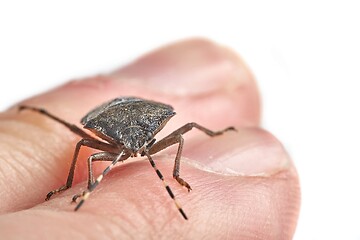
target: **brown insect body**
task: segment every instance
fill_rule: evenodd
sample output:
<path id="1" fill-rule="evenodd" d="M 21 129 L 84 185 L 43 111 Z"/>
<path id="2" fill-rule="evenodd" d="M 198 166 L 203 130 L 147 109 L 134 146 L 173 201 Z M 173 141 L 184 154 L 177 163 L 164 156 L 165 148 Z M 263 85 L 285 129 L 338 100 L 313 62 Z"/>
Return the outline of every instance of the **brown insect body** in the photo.
<path id="1" fill-rule="evenodd" d="M 172 117 L 176 114 L 171 106 L 156 102 L 133 97 L 128 97 L 124 98 L 117 98 L 96 108 L 83 117 L 81 122 L 87 130 L 88 129 L 101 138 L 115 144 L 124 145 L 124 152 L 133 155 L 137 153 L 153 140 L 154 136 L 163 128 L 170 119 Z"/>
<path id="2" fill-rule="evenodd" d="M 174 201 L 179 211 L 184 218 L 188 219 L 185 213 L 176 200 L 172 191 L 165 181 L 163 176 L 152 159 L 152 155 L 174 144 L 178 144 L 178 150 L 175 158 L 175 162 L 173 172 L 173 178 L 177 180 L 179 184 L 185 187 L 190 191 L 191 189 L 190 185 L 180 177 L 180 165 L 181 155 L 184 143 L 182 135 L 194 128 L 199 130 L 212 137 L 222 134 L 226 131 L 236 129 L 229 127 L 220 131 L 212 131 L 196 123 L 192 122 L 184 125 L 157 142 L 154 137 L 176 113 L 170 105 L 134 97 L 125 97 L 112 100 L 97 107 L 84 116 L 81 121 L 85 128 L 91 131 L 101 139 L 98 139 L 90 135 L 80 128 L 61 119 L 43 109 L 29 106 L 19 106 L 20 110 L 28 109 L 44 115 L 63 125 L 82 138 L 76 145 L 68 176 L 65 185 L 48 193 L 45 200 L 49 200 L 53 195 L 61 192 L 71 187 L 73 182 L 75 168 L 80 148 L 84 146 L 100 150 L 101 152 L 94 153 L 88 159 L 88 185 L 87 190 L 73 197 L 74 203 L 79 197 L 82 198 L 74 210 L 78 210 L 103 178 L 114 167 L 117 162 L 125 160 L 140 153 L 142 156 L 146 156 L 158 176 L 163 182 L 166 189 L 169 195 Z M 111 161 L 111 164 L 105 169 L 101 175 L 94 180 L 92 169 L 92 163 L 95 161 Z"/>

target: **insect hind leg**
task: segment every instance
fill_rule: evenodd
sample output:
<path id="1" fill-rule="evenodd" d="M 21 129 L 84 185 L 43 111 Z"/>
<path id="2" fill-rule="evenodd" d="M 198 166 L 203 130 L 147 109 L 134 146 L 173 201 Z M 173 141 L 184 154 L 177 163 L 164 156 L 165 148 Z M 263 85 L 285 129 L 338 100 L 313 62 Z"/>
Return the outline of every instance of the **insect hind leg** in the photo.
<path id="1" fill-rule="evenodd" d="M 88 134 L 80 128 L 75 125 L 68 122 L 50 113 L 47 110 L 40 108 L 30 106 L 22 105 L 20 106 L 19 107 L 19 111 L 28 110 L 30 110 L 46 116 L 59 123 L 66 127 L 71 131 L 76 134 L 82 137 L 83 138 L 88 138 L 93 139 L 93 137 Z"/>

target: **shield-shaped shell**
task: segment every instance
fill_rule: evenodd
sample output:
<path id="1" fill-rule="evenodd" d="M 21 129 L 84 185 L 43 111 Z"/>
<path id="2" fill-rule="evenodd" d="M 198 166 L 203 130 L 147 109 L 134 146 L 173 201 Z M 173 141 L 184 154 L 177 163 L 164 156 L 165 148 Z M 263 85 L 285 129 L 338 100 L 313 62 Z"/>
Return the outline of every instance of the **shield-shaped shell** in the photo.
<path id="1" fill-rule="evenodd" d="M 125 97 L 123 98 L 117 98 L 100 106 L 97 107 L 82 118 L 81 122 L 85 128 L 90 130 L 98 136 L 112 143 L 123 144 L 125 148 L 129 150 L 133 153 L 136 153 L 150 141 L 165 125 L 170 118 L 175 115 L 173 108 L 169 105 L 153 101 L 132 97 Z"/>

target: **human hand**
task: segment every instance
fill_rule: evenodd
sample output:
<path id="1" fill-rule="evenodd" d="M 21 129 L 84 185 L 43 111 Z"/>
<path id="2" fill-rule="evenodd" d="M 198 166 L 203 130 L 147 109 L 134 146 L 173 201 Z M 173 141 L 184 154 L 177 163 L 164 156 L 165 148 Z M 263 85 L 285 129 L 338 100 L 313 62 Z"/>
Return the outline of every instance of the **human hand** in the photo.
<path id="1" fill-rule="evenodd" d="M 16 106 L 0 115 L 0 197 L 0 236 L 4 239 L 47 238 L 72 239 L 133 239 L 291 239 L 295 230 L 298 215 L 300 199 L 299 181 L 294 166 L 280 143 L 272 135 L 259 128 L 260 111 L 259 96 L 254 79 L 242 61 L 233 52 L 205 40 L 192 40 L 174 44 L 158 50 L 111 74 L 71 82 L 49 92 L 36 96 L 21 103 L 42 108 L 74 124 L 91 109 L 113 98 L 123 96 L 135 96 L 158 101 L 172 105 L 177 113 L 157 136 L 157 140 L 188 122 L 196 122 L 212 130 L 220 130 L 229 126 L 235 126 L 238 132 L 227 132 L 223 135 L 211 138 L 199 131 L 194 130 L 184 135 L 185 143 L 182 158 L 180 176 L 190 184 L 193 190 L 190 194 L 171 177 L 177 147 L 173 146 L 157 154 L 153 157 L 189 218 L 186 222 L 177 211 L 158 178 L 146 159 L 127 160 L 120 164 L 109 173 L 78 212 L 73 211 L 74 205 L 70 204 L 72 197 L 86 188 L 87 172 L 86 158 L 94 151 L 83 147 L 79 158 L 73 187 L 53 197 L 50 201 L 44 202 L 46 193 L 65 184 L 75 145 L 79 138 L 59 124 L 39 114 L 29 111 L 18 113 Z M 109 162 L 98 162 L 94 164 L 95 176 L 99 175 Z"/>

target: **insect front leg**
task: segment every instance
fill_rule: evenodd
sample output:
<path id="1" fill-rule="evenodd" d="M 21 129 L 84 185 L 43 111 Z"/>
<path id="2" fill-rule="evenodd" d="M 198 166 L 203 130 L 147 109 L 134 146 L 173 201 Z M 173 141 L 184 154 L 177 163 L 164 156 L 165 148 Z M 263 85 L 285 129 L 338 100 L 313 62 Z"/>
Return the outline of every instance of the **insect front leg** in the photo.
<path id="1" fill-rule="evenodd" d="M 176 155 L 175 162 L 173 172 L 173 177 L 178 181 L 180 185 L 185 186 L 190 192 L 191 190 L 190 185 L 180 177 L 180 163 L 182 151 L 184 143 L 184 139 L 183 139 L 182 135 L 196 127 L 199 130 L 212 137 L 220 135 L 227 131 L 234 130 L 236 129 L 233 127 L 229 127 L 223 130 L 219 131 L 213 131 L 206 128 L 196 123 L 192 122 L 186 124 L 173 132 L 164 138 L 154 144 L 149 150 L 149 154 L 154 154 L 170 146 L 179 143 L 178 150 Z"/>
<path id="2" fill-rule="evenodd" d="M 45 200 L 49 200 L 52 196 L 53 195 L 61 192 L 69 188 L 71 188 L 73 181 L 75 168 L 78 157 L 79 152 L 81 147 L 84 146 L 101 150 L 106 151 L 114 151 L 114 146 L 104 142 L 99 141 L 95 139 L 81 139 L 77 144 L 74 153 L 66 183 L 65 185 L 48 193 Z"/>
<path id="3" fill-rule="evenodd" d="M 81 196 L 82 198 L 74 210 L 77 211 L 84 203 L 88 198 L 93 190 L 97 187 L 100 182 L 101 182 L 105 175 L 107 175 L 115 165 L 116 163 L 122 159 L 123 155 L 123 151 L 121 151 L 112 162 L 103 172 L 94 182 L 95 183 L 90 184 L 86 192 L 85 190 L 79 197 Z M 78 195 L 73 196 L 75 197 L 76 196 Z M 77 197 L 75 199 L 76 200 Z M 73 199 L 74 202 L 74 198 Z"/>
<path id="4" fill-rule="evenodd" d="M 180 163 L 182 151 L 184 143 L 184 139 L 183 138 L 180 134 L 175 134 L 177 135 L 170 135 L 164 139 L 161 140 L 151 148 L 150 148 L 149 152 L 151 155 L 170 146 L 175 144 L 179 144 L 178 146 L 178 150 L 176 155 L 175 160 L 173 171 L 173 178 L 177 180 L 177 181 L 180 185 L 184 186 L 190 191 L 192 190 L 189 184 L 184 180 L 180 177 Z"/>
<path id="5" fill-rule="evenodd" d="M 98 161 L 113 161 L 117 158 L 119 154 L 115 153 L 107 152 L 100 152 L 98 153 L 92 154 L 88 159 L 88 185 L 87 189 L 89 190 L 91 189 L 93 184 L 95 184 L 95 181 L 93 177 L 92 164 L 93 162 Z M 84 191 L 83 193 L 74 195 L 72 199 L 73 202 L 77 202 L 76 201 L 79 197 L 84 196 L 86 192 Z M 130 154 L 125 154 L 121 156 L 120 161 L 123 161 L 129 158 Z"/>

